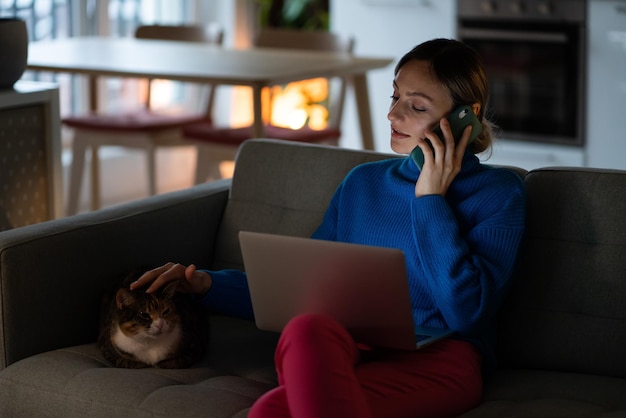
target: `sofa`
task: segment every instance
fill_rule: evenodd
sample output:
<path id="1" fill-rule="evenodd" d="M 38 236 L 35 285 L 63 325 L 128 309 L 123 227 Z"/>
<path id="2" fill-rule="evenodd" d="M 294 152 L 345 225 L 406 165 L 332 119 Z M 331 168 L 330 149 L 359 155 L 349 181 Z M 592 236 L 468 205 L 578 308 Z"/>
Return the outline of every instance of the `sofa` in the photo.
<path id="1" fill-rule="evenodd" d="M 207 268 L 243 268 L 237 237 L 239 229 L 307 237 L 317 227 L 338 182 L 358 163 L 396 157 L 380 153 L 256 138 L 245 143 L 239 152 L 233 179 L 213 182 L 96 211 L 0 232 L 0 417 L 245 417 L 254 400 L 277 383 L 272 360 L 277 334 L 258 330 L 252 321 L 211 314 L 210 344 L 205 359 L 188 369 L 117 369 L 108 364 L 95 346 L 100 296 L 118 276 L 137 266 L 159 265 L 171 260 Z M 560 167 L 536 169 L 524 174 L 528 197 L 528 227 L 521 261 L 510 293 L 499 315 L 498 368 L 485 379 L 484 402 L 462 417 L 626 417 L 626 171 Z"/>

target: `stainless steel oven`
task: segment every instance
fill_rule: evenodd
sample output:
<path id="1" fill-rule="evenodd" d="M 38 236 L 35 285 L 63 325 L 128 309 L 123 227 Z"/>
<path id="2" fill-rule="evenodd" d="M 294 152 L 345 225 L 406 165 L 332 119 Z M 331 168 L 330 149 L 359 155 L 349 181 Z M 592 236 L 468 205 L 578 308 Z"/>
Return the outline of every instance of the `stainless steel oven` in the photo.
<path id="1" fill-rule="evenodd" d="M 482 57 L 490 84 L 490 99 L 491 119 L 502 129 L 502 138 L 536 142 L 582 146 L 584 142 L 585 86 L 585 56 L 586 0 L 457 0 L 457 37 L 476 49 Z"/>

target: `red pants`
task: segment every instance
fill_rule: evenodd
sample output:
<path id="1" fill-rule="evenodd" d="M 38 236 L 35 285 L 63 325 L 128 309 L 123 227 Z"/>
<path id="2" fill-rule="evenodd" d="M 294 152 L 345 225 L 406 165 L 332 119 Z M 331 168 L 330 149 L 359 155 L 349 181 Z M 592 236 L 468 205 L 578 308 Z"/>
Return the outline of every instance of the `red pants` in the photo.
<path id="1" fill-rule="evenodd" d="M 332 318 L 321 315 L 302 315 L 292 320 L 283 331 L 276 350 L 275 359 L 278 374 L 279 386 L 263 395 L 253 406 L 248 418 L 305 418 L 320 417 L 327 418 L 412 417 L 443 417 L 454 416 L 472 408 L 480 402 L 482 392 L 481 357 L 471 344 L 457 340 L 447 339 L 417 351 L 408 352 L 393 350 L 360 350 L 348 332 Z"/>

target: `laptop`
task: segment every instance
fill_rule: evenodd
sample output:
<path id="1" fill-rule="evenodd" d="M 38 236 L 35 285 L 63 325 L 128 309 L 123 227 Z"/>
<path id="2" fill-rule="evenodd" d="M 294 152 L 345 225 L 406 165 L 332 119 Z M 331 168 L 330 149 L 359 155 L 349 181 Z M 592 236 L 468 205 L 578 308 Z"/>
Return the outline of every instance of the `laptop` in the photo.
<path id="1" fill-rule="evenodd" d="M 348 330 L 356 341 L 372 346 L 408 350 L 418 349 L 450 335 L 454 331 L 445 329 L 414 327 L 404 255 L 402 250 L 305 238 L 244 231 L 240 231 L 239 237 L 256 324 L 259 329 L 280 332 L 291 318 L 304 313 L 322 313 L 332 316 Z"/>

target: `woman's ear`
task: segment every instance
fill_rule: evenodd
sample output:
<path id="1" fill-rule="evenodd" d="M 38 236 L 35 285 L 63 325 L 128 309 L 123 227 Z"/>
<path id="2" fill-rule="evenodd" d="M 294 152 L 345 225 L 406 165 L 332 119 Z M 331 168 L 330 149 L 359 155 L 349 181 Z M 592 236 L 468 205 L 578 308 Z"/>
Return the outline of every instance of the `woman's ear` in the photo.
<path id="1" fill-rule="evenodd" d="M 481 108 L 481 106 L 479 102 L 472 104 L 472 109 L 474 114 L 477 116 L 479 115 Z"/>

